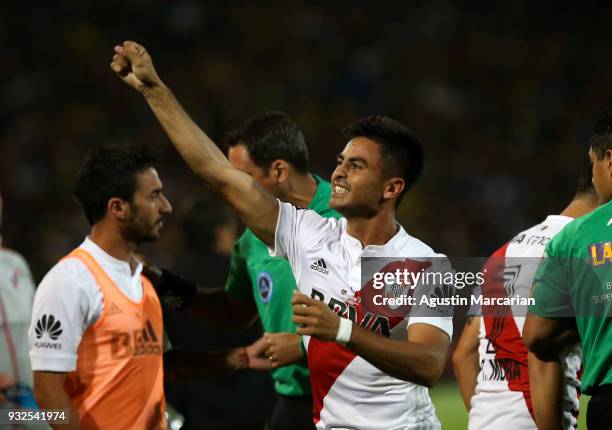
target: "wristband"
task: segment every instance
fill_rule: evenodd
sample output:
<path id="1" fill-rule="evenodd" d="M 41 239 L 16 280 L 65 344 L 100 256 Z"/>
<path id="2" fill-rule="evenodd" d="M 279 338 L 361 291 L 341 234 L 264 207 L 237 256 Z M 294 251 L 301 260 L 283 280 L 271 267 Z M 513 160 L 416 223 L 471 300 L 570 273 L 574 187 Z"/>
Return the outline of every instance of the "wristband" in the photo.
<path id="1" fill-rule="evenodd" d="M 346 318 L 341 317 L 340 320 L 338 330 L 335 341 L 339 344 L 345 346 L 350 340 L 352 332 L 352 325 L 353 325 L 352 321 Z"/>

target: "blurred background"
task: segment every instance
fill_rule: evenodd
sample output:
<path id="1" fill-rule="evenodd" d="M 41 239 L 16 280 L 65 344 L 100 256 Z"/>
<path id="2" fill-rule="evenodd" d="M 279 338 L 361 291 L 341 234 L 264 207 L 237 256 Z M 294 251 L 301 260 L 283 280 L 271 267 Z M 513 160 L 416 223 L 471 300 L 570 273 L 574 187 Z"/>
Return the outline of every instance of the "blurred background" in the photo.
<path id="1" fill-rule="evenodd" d="M 0 184 L 4 198 L 3 243 L 24 255 L 31 265 L 36 282 L 61 257 L 81 242 L 89 227 L 71 195 L 72 181 L 83 156 L 92 146 L 105 141 L 144 141 L 162 153 L 161 176 L 175 211 L 160 242 L 144 250 L 149 257 L 168 267 L 183 267 L 193 252 L 183 226 L 207 192 L 176 154 L 140 96 L 117 79 L 109 68 L 114 45 L 126 39 L 138 40 L 150 50 L 160 74 L 199 125 L 217 140 L 252 114 L 271 109 L 287 111 L 303 129 L 310 148 L 313 171 L 328 178 L 344 142 L 339 130 L 369 113 L 389 115 L 412 128 L 425 145 L 427 168 L 401 207 L 400 218 L 408 232 L 450 256 L 486 256 L 517 232 L 561 210 L 573 194 L 578 170 L 587 157 L 582 138 L 595 120 L 609 107 L 612 90 L 611 5 L 581 2 L 579 7 L 568 2 L 455 2 L 446 0 L 365 2 L 293 1 L 169 1 L 133 0 L 94 2 L 90 1 L 4 2 L 0 16 Z"/>

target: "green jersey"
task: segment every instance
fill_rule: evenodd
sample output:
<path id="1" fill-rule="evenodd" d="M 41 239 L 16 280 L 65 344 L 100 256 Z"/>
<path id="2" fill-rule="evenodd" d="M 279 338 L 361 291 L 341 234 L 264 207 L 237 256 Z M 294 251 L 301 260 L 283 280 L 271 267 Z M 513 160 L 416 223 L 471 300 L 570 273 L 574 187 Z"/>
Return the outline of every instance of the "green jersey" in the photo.
<path id="1" fill-rule="evenodd" d="M 225 288 L 227 293 L 240 300 L 254 300 L 265 332 L 296 332 L 296 326 L 292 321 L 292 308 L 291 301 L 293 292 L 297 287 L 288 261 L 280 257 L 270 257 L 267 246 L 254 235 L 252 231 L 247 229 L 234 245 L 231 258 L 230 271 Z M 279 394 L 287 396 L 304 396 L 310 394 L 310 389 L 308 369 L 306 365 L 296 364 L 275 369 L 272 373 L 276 390 Z M 329 202 L 331 195 L 331 184 L 315 176 L 318 183 L 317 189 L 309 207 L 324 217 L 341 217 L 337 212 L 329 208 Z"/>
<path id="2" fill-rule="evenodd" d="M 596 387 L 606 384 L 612 384 L 612 307 L 612 202 L 609 202 L 589 214 L 570 223 L 547 245 L 545 257 L 536 274 L 534 291 L 535 305 L 529 307 L 530 312 L 543 317 L 562 317 L 575 316 L 583 353 L 582 391 L 588 394 Z"/>

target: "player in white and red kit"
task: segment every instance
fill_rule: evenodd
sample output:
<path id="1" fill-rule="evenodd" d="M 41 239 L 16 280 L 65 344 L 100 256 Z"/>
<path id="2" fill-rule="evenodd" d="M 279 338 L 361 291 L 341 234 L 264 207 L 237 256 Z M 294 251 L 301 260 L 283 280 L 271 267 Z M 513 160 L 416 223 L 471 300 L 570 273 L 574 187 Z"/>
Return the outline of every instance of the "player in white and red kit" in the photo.
<path id="1" fill-rule="evenodd" d="M 337 166 L 332 176 L 332 197 L 329 205 L 345 217 L 338 221 L 326 219 L 310 210 L 303 210 L 274 199 L 263 191 L 252 177 L 233 168 L 218 148 L 188 116 L 157 75 L 147 52 L 138 44 L 126 42 L 116 48 L 111 67 L 126 83 L 142 93 L 173 143 L 194 172 L 223 195 L 253 232 L 277 254 L 287 257 L 301 293 L 293 297 L 294 322 L 300 324 L 297 333 L 309 337 L 308 352 L 315 407 L 314 421 L 319 429 L 379 429 L 394 430 L 439 429 L 440 425 L 426 388 L 435 384 L 443 370 L 452 333 L 452 318 L 444 308 L 425 314 L 408 313 L 401 315 L 368 306 L 361 277 L 362 259 L 369 257 L 391 257 L 398 267 L 408 266 L 416 271 L 436 266 L 431 260 L 439 255 L 421 241 L 410 236 L 395 220 L 396 206 L 422 170 L 423 157 L 421 145 L 408 128 L 386 117 L 368 117 L 347 128 L 348 143 L 338 158 Z M 408 330 L 392 339 L 405 320 Z M 286 173 L 278 169 L 270 176 L 272 181 Z M 410 292 L 418 295 L 427 293 L 425 288 L 418 288 Z M 441 285 L 436 291 L 445 294 Z"/>
<path id="2" fill-rule="evenodd" d="M 528 352 L 522 338 L 527 305 L 484 307 L 481 312 L 472 310 L 460 339 L 453 361 L 464 399 L 469 410 L 469 429 L 536 429 L 536 420 L 541 428 L 553 424 L 558 428 L 576 429 L 579 403 L 581 354 L 578 344 L 564 352 L 557 363 L 541 362 L 533 356 L 528 357 Z M 577 193 L 570 205 L 559 215 L 550 215 L 543 222 L 520 233 L 493 254 L 483 268 L 485 282 L 480 293 L 486 298 L 498 297 L 519 298 L 530 298 L 535 274 L 548 242 L 570 222 L 594 209 L 597 205 L 597 198 L 590 183 L 590 175 L 585 171 L 581 176 Z M 561 378 L 560 372 L 564 374 L 563 384 L 559 389 L 554 380 Z M 539 380 L 537 384 L 530 384 L 530 373 Z M 474 322 L 474 314 L 481 314 Z"/>

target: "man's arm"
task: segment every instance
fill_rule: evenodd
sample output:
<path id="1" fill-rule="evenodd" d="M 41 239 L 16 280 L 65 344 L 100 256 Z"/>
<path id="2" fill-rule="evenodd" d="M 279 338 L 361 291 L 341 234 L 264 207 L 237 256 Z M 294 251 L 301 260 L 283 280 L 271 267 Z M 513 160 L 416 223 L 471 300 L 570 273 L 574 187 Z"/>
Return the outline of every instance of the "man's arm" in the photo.
<path id="1" fill-rule="evenodd" d="M 575 318 L 548 318 L 539 316 L 530 312 L 527 316 L 523 332 L 523 338 L 524 342 L 530 351 L 536 354 L 545 354 L 560 351 L 567 346 L 580 342 L 580 338 L 576 328 Z"/>
<path id="2" fill-rule="evenodd" d="M 471 407 L 471 399 L 474 394 L 479 370 L 478 354 L 480 317 L 472 316 L 468 316 L 464 328 L 452 357 L 453 368 L 457 379 L 462 397 L 468 412 Z"/>
<path id="3" fill-rule="evenodd" d="M 128 41 L 116 47 L 111 67 L 124 81 L 142 94 L 177 150 L 188 164 L 193 172 L 199 176 L 211 187 L 221 193 L 231 206 L 232 205 L 246 225 L 265 243 L 270 246 L 274 244 L 274 236 L 278 215 L 278 202 L 264 191 L 251 176 L 232 167 L 225 156 L 208 136 L 197 126 L 183 109 L 170 90 L 166 87 L 157 74 L 147 51 L 137 43 Z"/>
<path id="4" fill-rule="evenodd" d="M 273 369 L 304 361 L 305 357 L 302 347 L 302 340 L 300 335 L 294 333 L 284 332 L 280 332 L 278 333 L 264 333 L 263 337 L 266 342 L 265 356 L 269 358 L 271 365 Z"/>
<path id="5" fill-rule="evenodd" d="M 187 350 L 170 350 L 164 354 L 164 381 L 171 381 L 185 379 L 204 378 L 246 369 L 267 370 L 271 368 L 270 360 L 265 355 L 265 351 L 268 346 L 266 339 L 262 338 L 251 345 L 226 351 L 201 353 Z"/>
<path id="6" fill-rule="evenodd" d="M 443 371 L 449 343 L 448 335 L 438 328 L 427 324 L 416 323 L 408 327 L 408 337 L 407 341 L 395 340 L 375 334 L 353 323 L 350 338 L 346 346 L 376 367 L 391 376 L 420 385 L 431 387 L 436 383 Z M 296 330 L 299 335 L 309 335 L 324 341 L 335 341 L 340 323 L 340 317 L 336 314 L 323 302 L 298 293 L 293 295 L 293 322 L 302 325 Z"/>
<path id="7" fill-rule="evenodd" d="M 529 377 L 531 390 L 531 397 L 534 415 L 538 429 L 543 430 L 562 430 L 565 428 L 563 424 L 563 391 L 564 387 L 563 374 L 563 369 L 558 353 L 543 354 L 539 357 L 530 352 L 528 358 Z"/>
<path id="8" fill-rule="evenodd" d="M 70 399 L 65 391 L 64 386 L 67 376 L 67 372 L 33 371 L 34 383 L 34 395 L 38 404 L 41 409 L 65 409 L 69 410 L 70 420 L 69 424 L 59 424 L 51 425 L 52 429 L 71 430 L 77 430 L 81 428 L 78 416 L 74 411 L 72 403 Z"/>

